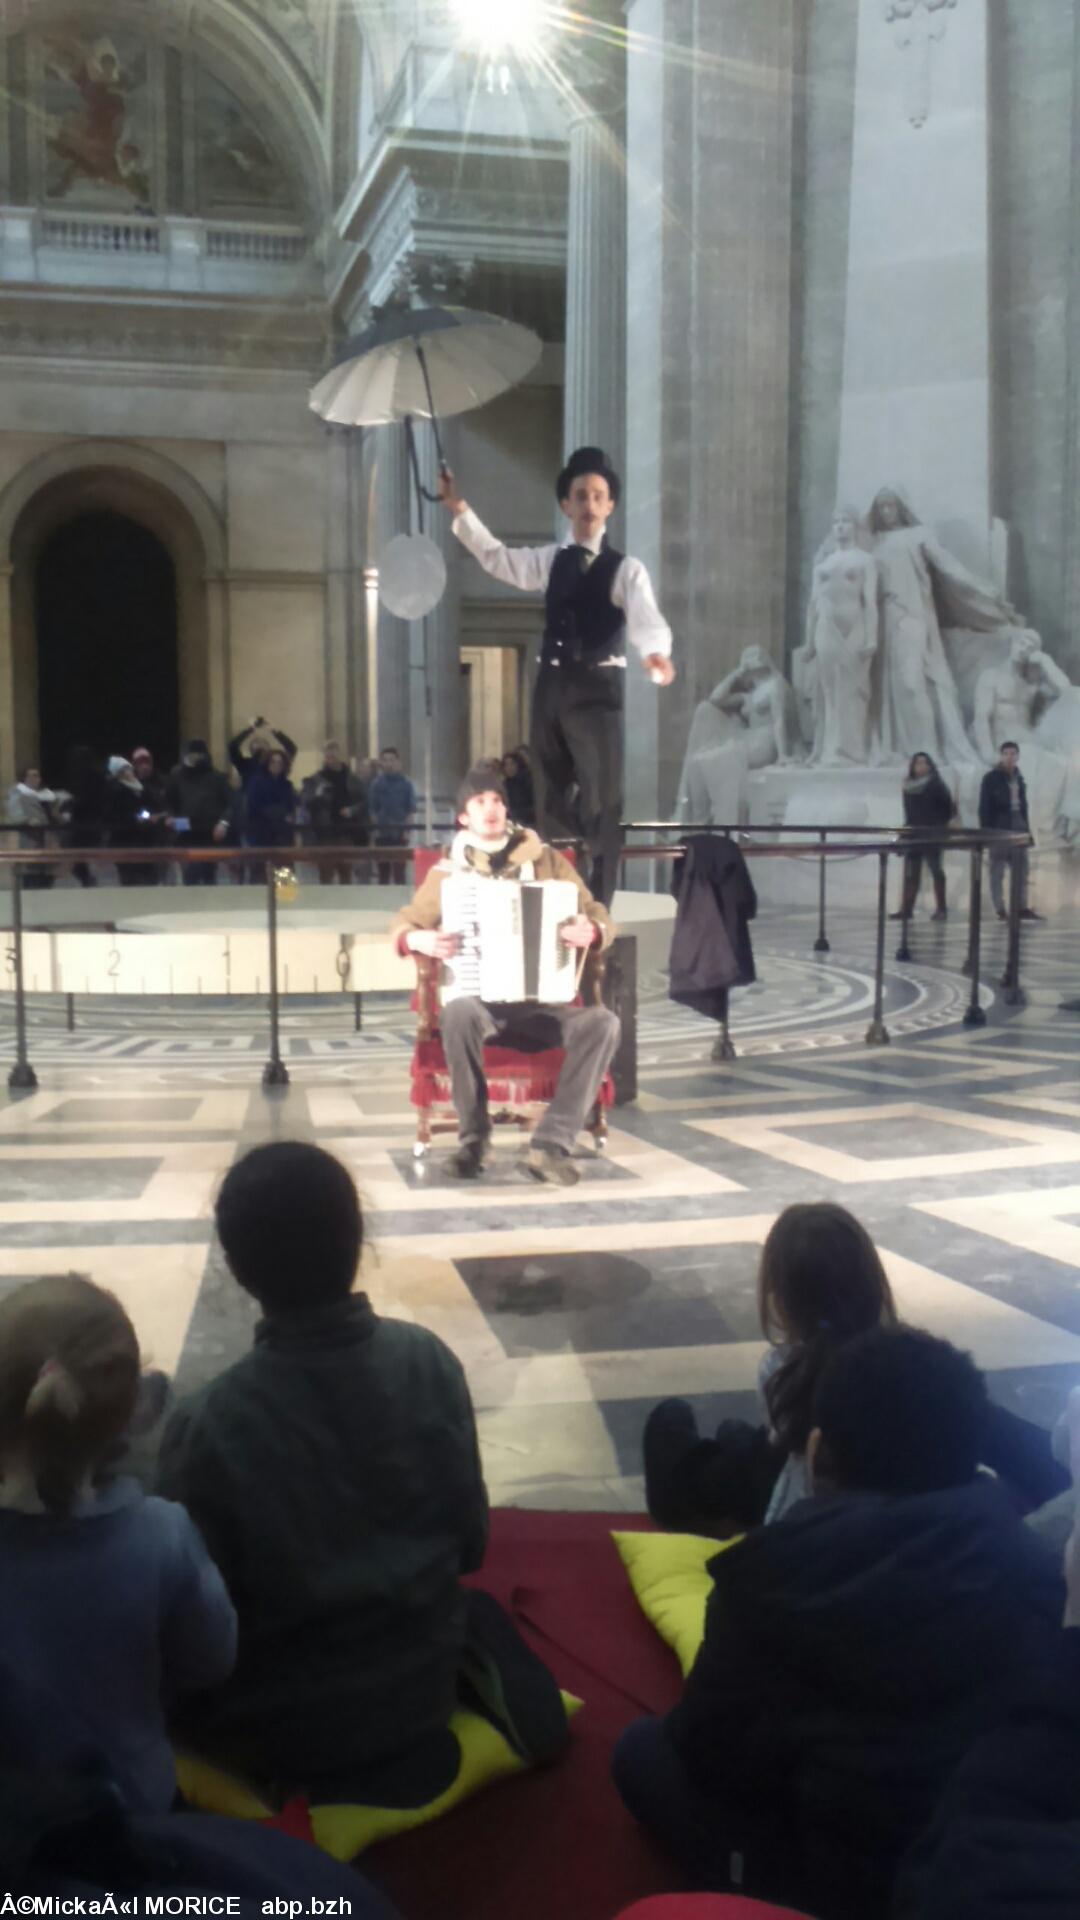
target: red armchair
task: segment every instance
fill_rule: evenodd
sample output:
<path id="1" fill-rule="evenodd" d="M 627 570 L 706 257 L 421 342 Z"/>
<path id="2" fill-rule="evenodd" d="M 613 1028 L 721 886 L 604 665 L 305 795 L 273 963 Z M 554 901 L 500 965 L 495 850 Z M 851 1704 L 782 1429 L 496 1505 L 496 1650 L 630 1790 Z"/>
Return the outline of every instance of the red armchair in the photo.
<path id="1" fill-rule="evenodd" d="M 416 1040 L 411 1065 L 411 1102 L 417 1110 L 417 1128 L 413 1151 L 415 1159 L 423 1158 L 435 1133 L 456 1132 L 458 1124 L 451 1100 L 449 1072 L 438 1027 L 440 962 L 416 954 L 417 990 L 412 1003 L 417 1016 Z M 560 1047 L 525 1053 L 491 1042 L 485 1048 L 485 1070 L 491 1123 L 530 1128 L 553 1096 L 565 1055 Z M 578 1004 L 601 1005 L 605 962 L 603 953 L 594 949 L 586 955 Z M 586 1127 L 600 1151 L 607 1141 L 606 1109 L 614 1103 L 614 1083 L 607 1073 Z M 414 858 L 414 881 L 418 888 L 441 855 L 441 849 L 416 847 Z"/>

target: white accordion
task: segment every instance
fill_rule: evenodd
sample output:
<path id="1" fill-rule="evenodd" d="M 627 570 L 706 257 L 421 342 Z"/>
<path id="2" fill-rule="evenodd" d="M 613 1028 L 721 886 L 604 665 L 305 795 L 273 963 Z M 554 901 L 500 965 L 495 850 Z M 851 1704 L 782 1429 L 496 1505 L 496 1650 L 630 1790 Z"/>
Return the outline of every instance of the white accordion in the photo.
<path id="1" fill-rule="evenodd" d="M 572 1003 L 578 990 L 580 953 L 560 940 L 559 928 L 580 912 L 578 889 L 571 880 L 520 881 L 454 874 L 443 881 L 441 892 L 442 931 L 461 935 L 461 951 L 445 965 L 443 1001 L 471 994 L 491 1003 L 530 1002 L 553 1005 Z"/>

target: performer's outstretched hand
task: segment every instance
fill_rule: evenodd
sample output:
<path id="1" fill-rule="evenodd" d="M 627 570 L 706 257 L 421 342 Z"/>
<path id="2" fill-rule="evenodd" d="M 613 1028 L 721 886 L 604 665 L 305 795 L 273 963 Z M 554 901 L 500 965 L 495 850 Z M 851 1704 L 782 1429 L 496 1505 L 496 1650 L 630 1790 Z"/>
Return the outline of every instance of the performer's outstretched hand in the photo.
<path id="1" fill-rule="evenodd" d="M 460 952 L 462 944 L 461 934 L 434 930 L 415 930 L 409 933 L 407 943 L 410 951 L 443 961 L 450 960 Z"/>
<path id="2" fill-rule="evenodd" d="M 437 483 L 438 498 L 443 502 L 455 517 L 466 510 L 467 502 L 458 494 L 453 473 L 445 464 L 440 471 Z"/>
<path id="3" fill-rule="evenodd" d="M 586 949 L 593 945 L 597 936 L 597 927 L 583 912 L 561 925 L 558 931 L 563 943 L 573 948 Z"/>
<path id="4" fill-rule="evenodd" d="M 643 658 L 643 667 L 655 684 L 668 687 L 674 680 L 677 674 L 669 656 L 653 652 Z"/>

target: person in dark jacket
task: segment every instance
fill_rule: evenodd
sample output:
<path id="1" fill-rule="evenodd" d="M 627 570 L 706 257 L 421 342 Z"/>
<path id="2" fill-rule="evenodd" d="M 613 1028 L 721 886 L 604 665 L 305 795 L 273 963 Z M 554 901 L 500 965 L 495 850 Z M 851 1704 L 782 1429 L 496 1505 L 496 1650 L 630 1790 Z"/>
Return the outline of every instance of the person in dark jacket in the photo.
<path id="1" fill-rule="evenodd" d="M 348 849 L 369 844 L 370 824 L 366 789 L 362 781 L 351 769 L 335 739 L 326 742 L 322 766 L 303 782 L 301 800 L 312 840 L 316 846 L 341 848 L 339 858 L 326 857 L 319 861 L 319 877 L 322 884 L 332 883 L 336 875 L 342 885 L 350 884 L 353 876 L 353 866 Z"/>
<path id="2" fill-rule="evenodd" d="M 268 755 L 264 766 L 257 768 L 249 780 L 246 791 L 246 819 L 245 844 L 255 848 L 271 848 L 292 845 L 296 816 L 296 793 L 287 773 L 287 762 L 285 752 L 275 748 Z"/>
<path id="3" fill-rule="evenodd" d="M 513 821 L 519 826 L 536 826 L 536 815 L 534 787 L 531 769 L 516 750 L 504 754 L 501 764 L 501 775 L 507 796 L 508 810 Z"/>
<path id="4" fill-rule="evenodd" d="M 270 728 L 262 716 L 257 716 L 229 742 L 228 755 L 245 792 L 254 774 L 265 768 L 271 752 L 280 751 L 285 755 L 288 767 L 296 759 L 297 745 L 283 730 Z"/>
<path id="5" fill-rule="evenodd" d="M 213 766 L 205 740 L 194 738 L 187 743 L 181 762 L 171 773 L 166 784 L 166 802 L 170 823 L 176 831 L 178 846 L 197 850 L 221 844 L 227 837 L 230 802 L 230 789 L 227 776 Z M 183 867 L 184 885 L 214 885 L 216 880 L 216 862 L 202 862 Z"/>
<path id="6" fill-rule="evenodd" d="M 1080 1887 L 1080 1389 L 1072 1390 L 1069 1407 L 1074 1509 L 1072 1533 L 1065 1554 L 1066 1601 L 1062 1630 L 1039 1667 L 1021 1675 L 1004 1717 L 975 1743 L 948 1786 L 931 1827 L 909 1857 L 899 1879 L 895 1920 L 1076 1920 Z"/>
<path id="7" fill-rule="evenodd" d="M 912 757 L 903 787 L 904 827 L 921 839 L 944 836 L 956 811 L 953 797 L 930 755 L 919 752 Z M 931 875 L 935 896 L 934 921 L 943 921 L 947 916 L 946 882 L 940 849 L 932 846 L 906 855 L 904 863 L 903 898 L 900 908 L 890 917 L 896 919 L 907 918 L 913 911 L 918 894 L 924 857 Z"/>
<path id="8" fill-rule="evenodd" d="M 979 796 L 979 826 L 985 830 L 1030 833 L 1026 783 L 1019 769 L 1020 749 L 1015 741 L 1004 741 L 1001 746 L 999 763 L 983 776 Z M 992 902 L 998 918 L 1003 921 L 1008 918 L 1004 898 L 1004 878 L 1012 858 L 1011 850 L 991 847 L 989 854 L 989 883 Z M 1019 854 L 1020 916 L 1022 920 L 1034 921 L 1040 918 L 1028 905 L 1029 863 L 1027 849 Z"/>
<path id="9" fill-rule="evenodd" d="M 615 1751 L 615 1779 L 627 1805 L 675 1855 L 695 1885 L 730 1885 L 733 1855 L 742 1856 L 742 1891 L 787 1902 L 827 1920 L 871 1920 L 887 1912 L 897 1861 L 926 1824 L 947 1778 L 1016 1676 L 1053 1643 L 1065 1594 L 1058 1559 L 1024 1527 L 1000 1486 L 976 1472 L 986 1401 L 985 1384 L 972 1362 L 945 1342 L 905 1327 L 882 1327 L 846 1342 L 819 1381 L 808 1457 L 814 1496 L 717 1555 L 702 1647 L 678 1704 L 663 1721 L 645 1720 L 627 1730 Z"/>
<path id="10" fill-rule="evenodd" d="M 110 788 L 101 756 L 89 746 L 80 745 L 73 748 L 69 757 L 67 783 L 68 800 L 64 809 L 67 826 L 66 843 L 73 849 L 101 849 L 105 843 L 106 827 L 110 806 Z M 82 887 L 88 888 L 98 884 L 97 869 L 85 861 L 76 861 L 71 869 Z"/>
<path id="11" fill-rule="evenodd" d="M 473 1607 L 459 1577 L 480 1567 L 487 1541 L 488 1511 L 471 1400 L 461 1365 L 440 1339 L 418 1325 L 377 1315 L 365 1293 L 352 1291 L 362 1243 L 362 1215 L 352 1177 L 340 1163 L 312 1144 L 276 1142 L 256 1148 L 228 1172 L 216 1204 L 217 1229 L 232 1273 L 264 1310 L 252 1351 L 176 1411 L 162 1441 L 158 1484 L 189 1509 L 223 1573 L 239 1615 L 239 1657 L 234 1677 L 191 1703 L 181 1725 L 188 1742 L 256 1776 L 303 1790 L 312 1801 L 348 1799 L 388 1805 L 421 1805 L 443 1791 L 456 1775 L 460 1755 L 449 1725 Z M 564 1741 L 565 1720 L 554 1681 L 533 1661 L 543 1678 Z"/>

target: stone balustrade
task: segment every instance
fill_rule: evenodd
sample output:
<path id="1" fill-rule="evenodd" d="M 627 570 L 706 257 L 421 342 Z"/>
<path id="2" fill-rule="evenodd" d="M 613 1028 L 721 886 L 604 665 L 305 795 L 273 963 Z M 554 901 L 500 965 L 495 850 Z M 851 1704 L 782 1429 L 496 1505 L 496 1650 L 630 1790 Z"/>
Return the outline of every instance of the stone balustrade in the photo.
<path id="1" fill-rule="evenodd" d="M 0 208 L 0 282 L 113 287 L 181 292 L 250 293 L 319 292 L 322 271 L 312 239 L 301 227 L 264 223 L 219 222 L 176 216 L 111 215 L 58 212 L 24 208 Z"/>

